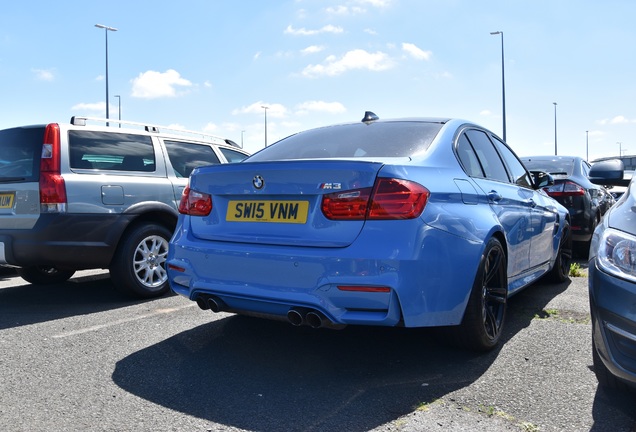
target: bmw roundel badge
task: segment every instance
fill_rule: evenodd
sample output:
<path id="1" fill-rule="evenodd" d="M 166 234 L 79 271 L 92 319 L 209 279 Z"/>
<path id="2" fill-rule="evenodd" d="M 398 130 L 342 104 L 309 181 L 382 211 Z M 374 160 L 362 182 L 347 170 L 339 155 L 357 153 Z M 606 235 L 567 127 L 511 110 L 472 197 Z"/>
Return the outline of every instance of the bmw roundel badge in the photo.
<path id="1" fill-rule="evenodd" d="M 264 180 L 260 175 L 256 175 L 253 179 L 252 184 L 253 182 L 254 187 L 259 190 L 263 188 L 264 186 Z"/>

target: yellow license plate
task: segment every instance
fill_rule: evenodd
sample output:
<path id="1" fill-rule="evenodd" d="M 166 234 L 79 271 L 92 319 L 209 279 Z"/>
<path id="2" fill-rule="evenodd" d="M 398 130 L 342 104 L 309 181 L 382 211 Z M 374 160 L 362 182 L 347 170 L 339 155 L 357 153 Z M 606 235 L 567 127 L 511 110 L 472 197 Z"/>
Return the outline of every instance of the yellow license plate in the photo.
<path id="1" fill-rule="evenodd" d="M 12 193 L 3 193 L 1 194 L 0 195 L 0 209 L 6 209 L 11 208 L 13 207 L 14 199 L 14 194 Z"/>
<path id="2" fill-rule="evenodd" d="M 226 221 L 247 222 L 268 222 L 291 223 L 303 224 L 307 222 L 308 209 L 309 205 L 308 201 L 279 201 L 273 200 L 251 201 L 239 201 L 233 200 L 228 202 L 228 209 L 226 215 Z"/>

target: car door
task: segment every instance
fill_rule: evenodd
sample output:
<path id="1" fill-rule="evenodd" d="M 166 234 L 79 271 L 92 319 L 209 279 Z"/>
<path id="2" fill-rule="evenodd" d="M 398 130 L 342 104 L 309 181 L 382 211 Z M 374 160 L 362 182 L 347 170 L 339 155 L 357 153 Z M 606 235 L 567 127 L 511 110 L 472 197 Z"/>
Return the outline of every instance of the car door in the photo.
<path id="1" fill-rule="evenodd" d="M 554 210 L 554 203 L 552 199 L 533 188 L 531 177 L 523 165 L 509 148 L 495 137 L 491 137 L 503 159 L 515 184 L 520 187 L 520 193 L 527 197 L 526 199 L 531 216 L 528 235 L 530 239 L 529 269 L 538 267 L 549 261 L 554 254 L 554 244 L 553 240 L 557 218 L 557 214 Z"/>
<path id="2" fill-rule="evenodd" d="M 458 141 L 458 153 L 462 159 L 462 154 L 469 154 L 474 153 L 478 161 L 478 168 L 469 174 L 478 186 L 482 189 L 495 216 L 504 229 L 508 246 L 508 277 L 511 279 L 527 270 L 529 266 L 531 239 L 530 235 L 531 223 L 531 214 L 528 200 L 532 197 L 532 191 L 519 186 L 512 181 L 501 157 L 489 137 L 483 130 L 469 129 L 463 132 Z"/>

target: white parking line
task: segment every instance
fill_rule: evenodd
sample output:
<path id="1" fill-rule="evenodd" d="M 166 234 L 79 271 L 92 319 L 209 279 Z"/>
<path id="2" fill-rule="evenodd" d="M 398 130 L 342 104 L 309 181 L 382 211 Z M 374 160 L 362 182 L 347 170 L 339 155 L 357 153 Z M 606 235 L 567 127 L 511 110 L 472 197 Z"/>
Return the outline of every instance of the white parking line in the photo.
<path id="1" fill-rule="evenodd" d="M 151 317 L 170 313 L 191 307 L 196 306 L 196 303 L 180 306 L 182 307 L 158 309 L 151 313 L 114 321 L 85 328 L 61 333 L 51 336 L 54 338 L 63 338 L 77 335 L 99 330 L 110 327 Z"/>

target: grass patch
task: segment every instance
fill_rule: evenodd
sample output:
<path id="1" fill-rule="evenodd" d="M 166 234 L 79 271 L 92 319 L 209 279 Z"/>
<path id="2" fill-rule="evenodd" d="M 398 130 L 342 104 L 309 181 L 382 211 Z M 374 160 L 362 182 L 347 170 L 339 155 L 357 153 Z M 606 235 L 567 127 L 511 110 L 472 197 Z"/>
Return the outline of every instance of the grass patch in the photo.
<path id="1" fill-rule="evenodd" d="M 585 276 L 584 272 L 583 272 L 579 263 L 571 263 L 570 267 L 569 276 L 572 277 L 580 277 Z"/>
<path id="2" fill-rule="evenodd" d="M 571 311 L 565 311 L 563 312 L 557 309 L 544 309 L 534 314 L 534 319 L 550 319 L 559 321 L 564 323 L 577 324 L 589 324 L 591 320 L 589 313 L 583 313 Z"/>

